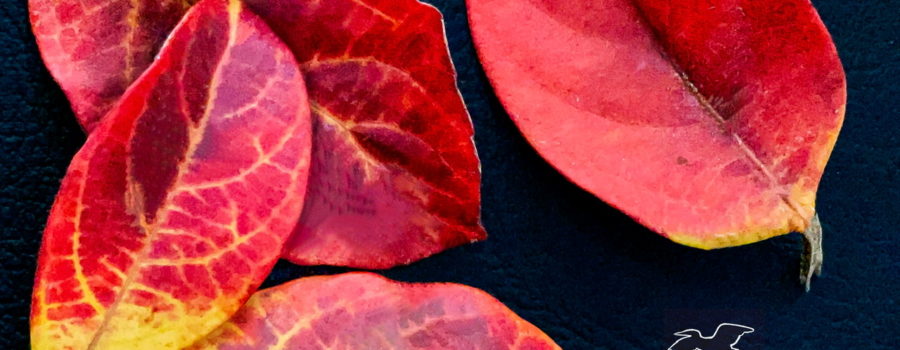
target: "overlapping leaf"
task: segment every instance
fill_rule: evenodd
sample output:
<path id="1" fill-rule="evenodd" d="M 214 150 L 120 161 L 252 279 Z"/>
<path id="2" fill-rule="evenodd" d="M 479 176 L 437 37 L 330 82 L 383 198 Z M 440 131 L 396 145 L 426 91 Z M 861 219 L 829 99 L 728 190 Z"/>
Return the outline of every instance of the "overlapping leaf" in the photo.
<path id="1" fill-rule="evenodd" d="M 246 2 L 278 32 L 298 57 L 307 76 L 315 121 L 314 154 L 308 205 L 286 252 L 286 258 L 301 264 L 345 265 L 366 268 L 385 268 L 414 261 L 450 247 L 483 239 L 486 235 L 480 224 L 480 168 L 474 149 L 470 119 L 455 84 L 455 74 L 446 46 L 441 15 L 435 8 L 414 0 L 370 1 L 251 0 Z M 116 0 L 95 4 L 91 2 L 31 0 L 34 26 L 45 60 L 67 93 L 85 129 L 89 130 L 130 81 L 147 65 L 166 31 L 187 5 L 182 1 L 157 2 Z M 103 31 L 104 35 L 89 37 L 85 34 Z"/>
<path id="2" fill-rule="evenodd" d="M 231 321 L 221 326 L 208 337 L 195 345 L 192 349 L 246 350 L 255 349 L 380 349 L 389 350 L 438 349 L 450 350 L 493 349 L 547 350 L 560 349 L 554 342 L 538 329 L 519 317 L 491 296 L 477 289 L 453 284 L 415 284 L 397 283 L 369 273 L 352 273 L 341 275 L 303 278 L 280 286 L 258 292 Z"/>
<path id="3" fill-rule="evenodd" d="M 192 9 L 170 37 L 159 58 L 126 93 L 121 101 L 92 134 L 69 168 L 49 218 L 41 250 L 33 300 L 32 333 L 33 349 L 177 349 L 190 344 L 230 317 L 268 274 L 301 211 L 310 162 L 311 136 L 310 114 L 301 74 L 290 52 L 259 18 L 244 9 L 238 0 L 204 0 Z"/>
<path id="4" fill-rule="evenodd" d="M 815 228 L 815 192 L 843 120 L 846 92 L 844 75 L 834 45 L 808 0 L 670 0 L 580 0 L 574 1 L 468 0 L 470 21 L 481 60 L 501 100 L 525 136 L 541 154 L 571 180 L 676 242 L 702 248 L 726 247 L 754 242 L 776 235 Z"/>
<path id="5" fill-rule="evenodd" d="M 455 84 L 455 73 L 447 51 L 440 12 L 417 1 L 247 1 L 288 43 L 287 47 L 237 0 L 206 0 L 195 6 L 171 36 L 156 62 L 124 95 L 116 108 L 99 123 L 99 116 L 148 63 L 173 19 L 187 8 L 188 3 L 107 2 L 102 6 L 86 2 L 32 2 L 32 8 L 52 11 L 32 16 L 45 59 L 67 93 L 87 132 L 97 126 L 71 166 L 48 222 L 36 280 L 32 320 L 33 348 L 137 348 L 160 349 L 185 347 L 230 317 L 266 275 L 308 197 L 287 256 L 298 263 L 384 268 L 409 262 L 485 236 L 479 221 L 479 165 L 472 141 L 472 125 Z M 411 285 L 394 283 L 367 273 L 342 276 L 309 278 L 259 293 L 243 310 L 196 347 L 236 348 L 317 346 L 323 342 L 354 347 L 471 349 L 559 349 L 548 337 L 483 292 L 456 285 Z M 309 79 L 312 120 L 299 70 Z M 109 23 L 104 36 L 85 38 L 78 35 L 102 28 Z M 348 311 L 366 316 L 335 323 L 335 317 L 346 317 Z"/>
<path id="6" fill-rule="evenodd" d="M 46 65 L 66 93 L 83 128 L 90 132 L 121 96 L 127 87 L 149 66 L 163 41 L 189 7 L 189 1 L 185 0 L 29 0 L 30 13 L 33 30 Z"/>
<path id="7" fill-rule="evenodd" d="M 449 57 L 440 13 L 434 8 L 414 0 L 343 0 L 321 1 L 293 0 L 247 0 L 247 4 L 267 22 L 288 44 L 302 65 L 308 86 L 314 119 L 314 151 L 307 202 L 298 227 L 287 247 L 285 257 L 295 263 L 341 265 L 368 268 L 386 268 L 420 259 L 447 248 L 485 238 L 485 233 L 480 224 L 480 171 L 472 140 L 471 122 L 455 84 L 455 73 Z"/>

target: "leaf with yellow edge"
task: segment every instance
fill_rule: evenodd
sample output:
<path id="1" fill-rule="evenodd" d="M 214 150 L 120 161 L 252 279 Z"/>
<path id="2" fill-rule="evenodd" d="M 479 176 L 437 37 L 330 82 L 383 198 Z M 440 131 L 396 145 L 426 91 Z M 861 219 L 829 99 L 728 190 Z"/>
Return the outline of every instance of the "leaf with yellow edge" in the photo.
<path id="1" fill-rule="evenodd" d="M 533 325 L 522 319 L 493 297 L 477 289 L 461 285 L 441 283 L 403 283 L 391 281 L 373 273 L 349 273 L 344 275 L 308 277 L 259 292 L 229 321 L 190 349 L 248 350 L 257 349 L 366 349 L 399 350 L 431 349 L 454 350 L 488 349 L 497 350 L 552 350 L 561 349 L 549 337 Z"/>
<path id="2" fill-rule="evenodd" d="M 31 334 L 33 349 L 181 349 L 209 332 L 236 312 L 269 272 L 300 213 L 308 174 L 311 143 L 310 113 L 301 74 L 291 53 L 263 22 L 235 0 L 204 0 L 192 9 L 174 31 L 157 60 L 127 91 L 123 98 L 91 135 L 68 169 L 47 224 L 39 259 L 32 306 Z"/>

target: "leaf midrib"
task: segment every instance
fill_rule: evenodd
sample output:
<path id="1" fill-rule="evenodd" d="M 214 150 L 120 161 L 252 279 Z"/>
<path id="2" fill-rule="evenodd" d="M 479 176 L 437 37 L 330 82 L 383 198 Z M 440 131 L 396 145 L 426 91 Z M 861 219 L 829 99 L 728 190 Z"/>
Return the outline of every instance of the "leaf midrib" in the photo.
<path id="1" fill-rule="evenodd" d="M 786 206 L 791 210 L 795 217 L 799 217 L 804 223 L 808 223 L 799 209 L 803 207 L 791 197 L 786 185 L 777 179 L 768 165 L 761 160 L 754 150 L 749 147 L 741 136 L 727 127 L 727 121 L 722 115 L 709 101 L 692 81 L 687 73 L 672 57 L 667 51 L 659 33 L 650 23 L 643 8 L 637 4 L 635 0 L 630 0 L 631 5 L 635 8 L 641 22 L 641 25 L 648 29 L 652 36 L 653 42 L 660 55 L 678 74 L 685 88 L 698 102 L 706 112 L 710 116 L 715 120 L 722 131 L 732 137 L 741 151 L 755 167 L 770 183 L 770 188 L 776 190 L 777 195 Z"/>

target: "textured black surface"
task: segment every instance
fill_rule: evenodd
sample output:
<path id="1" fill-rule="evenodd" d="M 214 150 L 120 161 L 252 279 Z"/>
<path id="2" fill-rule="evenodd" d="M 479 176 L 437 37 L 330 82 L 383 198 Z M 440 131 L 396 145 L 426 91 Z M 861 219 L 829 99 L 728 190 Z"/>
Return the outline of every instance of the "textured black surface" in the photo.
<path id="1" fill-rule="evenodd" d="M 749 246 L 706 252 L 671 244 L 570 183 L 539 158 L 519 134 L 494 97 L 475 56 L 466 25 L 463 0 L 433 1 L 446 16 L 453 59 L 459 70 L 459 84 L 474 119 L 484 174 L 484 223 L 491 235 L 486 242 L 455 249 L 415 264 L 385 272 L 388 277 L 408 281 L 454 281 L 485 289 L 549 334 L 566 349 L 665 349 L 676 339 L 671 333 L 686 328 L 697 328 L 709 335 L 721 321 L 741 323 L 757 328 L 740 342 L 740 349 L 897 349 L 900 343 L 900 205 L 900 127 L 897 80 L 900 75 L 900 0 L 819 0 L 813 1 L 834 36 L 847 71 L 850 89 L 846 124 L 819 190 L 818 209 L 825 225 L 825 274 L 814 281 L 811 293 L 803 293 L 796 279 L 800 242 L 798 235 L 785 236 Z M 42 65 L 28 27 L 25 0 L 6 0 L 0 10 L 0 148 L 2 192 L 0 203 L 0 344 L 15 349 L 28 347 L 28 309 L 32 278 L 43 225 L 65 167 L 83 139 L 65 100 Z M 266 284 L 270 285 L 308 274 L 337 272 L 341 269 L 295 267 L 281 263 Z"/>

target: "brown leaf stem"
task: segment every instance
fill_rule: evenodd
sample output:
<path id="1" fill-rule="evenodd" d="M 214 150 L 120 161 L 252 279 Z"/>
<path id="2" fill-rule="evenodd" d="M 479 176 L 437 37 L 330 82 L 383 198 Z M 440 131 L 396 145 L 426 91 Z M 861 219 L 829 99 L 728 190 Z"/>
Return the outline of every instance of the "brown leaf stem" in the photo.
<path id="1" fill-rule="evenodd" d="M 813 218 L 807 230 L 803 232 L 805 248 L 801 261 L 800 280 L 804 285 L 807 292 L 810 290 L 810 285 L 813 274 L 817 276 L 821 275 L 823 260 L 822 237 L 822 229 L 818 214 L 816 214 Z"/>

